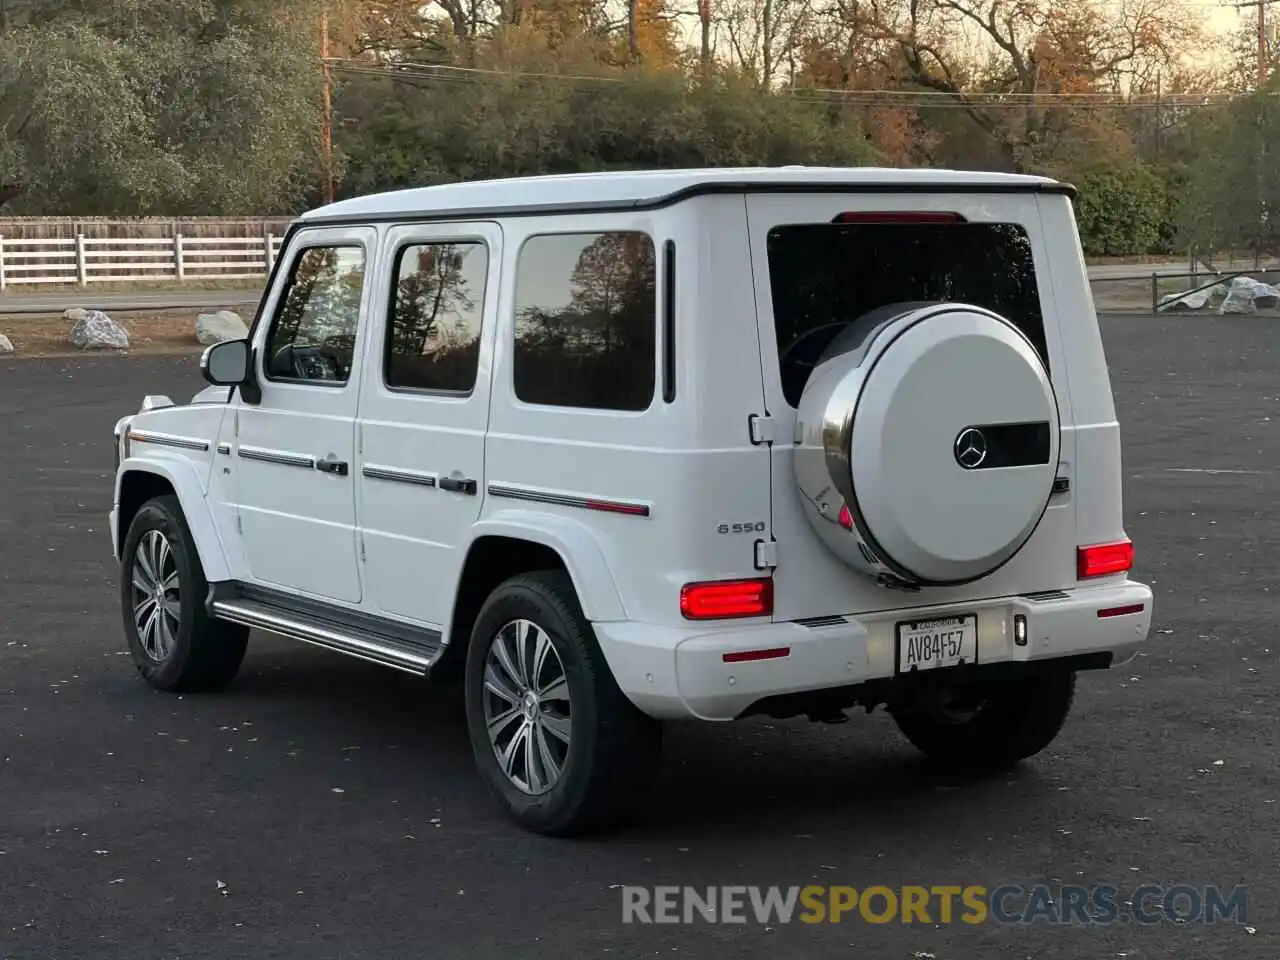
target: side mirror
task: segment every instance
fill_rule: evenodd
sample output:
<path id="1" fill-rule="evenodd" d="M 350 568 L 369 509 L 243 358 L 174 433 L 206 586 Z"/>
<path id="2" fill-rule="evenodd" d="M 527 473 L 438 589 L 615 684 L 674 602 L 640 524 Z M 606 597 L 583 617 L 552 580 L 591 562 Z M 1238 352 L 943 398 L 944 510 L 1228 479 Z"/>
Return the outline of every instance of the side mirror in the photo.
<path id="1" fill-rule="evenodd" d="M 250 380 L 252 376 L 251 362 L 252 358 L 252 351 L 248 340 L 241 339 L 220 342 L 207 348 L 201 358 L 200 369 L 203 376 L 208 382 L 216 386 L 238 386 Z"/>

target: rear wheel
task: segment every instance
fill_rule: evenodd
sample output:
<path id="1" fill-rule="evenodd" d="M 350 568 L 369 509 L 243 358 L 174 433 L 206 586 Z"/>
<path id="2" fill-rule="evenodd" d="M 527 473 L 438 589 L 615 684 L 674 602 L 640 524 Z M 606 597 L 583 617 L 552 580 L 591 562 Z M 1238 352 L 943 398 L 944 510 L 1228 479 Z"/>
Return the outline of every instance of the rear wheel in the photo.
<path id="1" fill-rule="evenodd" d="M 120 582 L 123 623 L 135 667 L 148 684 L 161 690 L 191 692 L 211 690 L 227 685 L 236 675 L 245 654 L 249 629 L 209 617 L 204 605 L 208 587 L 200 559 L 176 496 L 157 497 L 144 504 L 135 516 L 123 543 Z"/>
<path id="2" fill-rule="evenodd" d="M 546 571 L 513 577 L 497 588 L 479 613 L 468 648 L 465 681 L 468 725 L 474 757 L 485 780 L 507 816 L 528 830 L 549 835 L 568 836 L 611 825 L 629 812 L 656 774 L 660 749 L 661 725 L 635 708 L 618 687 L 577 600 L 571 580 L 561 572 Z"/>
<path id="3" fill-rule="evenodd" d="M 1060 733 L 1072 705 L 1076 673 L 1066 669 L 1050 669 L 1019 680 L 977 683 L 949 690 L 926 703 L 895 709 L 892 716 L 908 740 L 937 763 L 951 770 L 982 772 L 1006 768 L 1045 749 Z"/>

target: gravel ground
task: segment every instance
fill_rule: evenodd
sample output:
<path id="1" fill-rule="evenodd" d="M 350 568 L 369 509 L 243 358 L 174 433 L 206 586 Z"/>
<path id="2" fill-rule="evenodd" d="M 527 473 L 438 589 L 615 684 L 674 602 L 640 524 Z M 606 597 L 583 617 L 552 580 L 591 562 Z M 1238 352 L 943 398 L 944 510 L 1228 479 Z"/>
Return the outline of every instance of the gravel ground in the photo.
<path id="1" fill-rule="evenodd" d="M 673 728 L 650 821 L 606 840 L 560 842 L 524 835 L 498 818 L 473 775 L 457 693 L 300 645 L 256 635 L 238 682 L 222 695 L 178 698 L 149 691 L 124 656 L 108 537 L 111 423 L 148 392 L 184 399 L 200 387 L 194 356 L 20 360 L 0 364 L 5 472 L 0 647 L 0 958 L 455 958 L 522 957 L 867 958 L 894 960 L 1274 957 L 1280 950 L 1280 779 L 1275 760 L 1279 638 L 1276 633 L 1280 363 L 1275 327 L 1259 318 L 1108 319 L 1103 326 L 1124 433 L 1127 525 L 1138 546 L 1138 577 L 1155 584 L 1157 618 L 1147 653 L 1124 669 L 1082 678 L 1076 715 L 1051 749 L 1016 773 L 981 782 L 948 782 L 929 770 L 881 714 L 836 727 L 774 722 Z M 808 884 L 1113 885 L 1122 901 L 1140 884 L 1248 887 L 1248 922 L 1054 925 L 868 922 L 853 914 L 839 924 L 623 925 L 621 885 Z"/>

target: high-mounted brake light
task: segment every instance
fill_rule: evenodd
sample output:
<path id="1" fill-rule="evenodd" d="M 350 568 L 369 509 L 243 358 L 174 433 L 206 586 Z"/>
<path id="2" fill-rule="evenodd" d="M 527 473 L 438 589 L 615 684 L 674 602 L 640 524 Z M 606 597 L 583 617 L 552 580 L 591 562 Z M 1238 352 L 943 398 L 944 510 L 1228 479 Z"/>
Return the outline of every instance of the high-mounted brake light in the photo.
<path id="1" fill-rule="evenodd" d="M 1079 579 L 1083 579 L 1125 572 L 1132 568 L 1134 560 L 1134 547 L 1128 540 L 1120 542 L 1079 547 L 1077 551 L 1077 570 Z"/>
<path id="2" fill-rule="evenodd" d="M 845 224 L 895 224 L 948 223 L 967 223 L 966 219 L 958 213 L 933 211 L 859 211 L 857 212 L 844 212 L 837 215 L 831 222 Z"/>
<path id="3" fill-rule="evenodd" d="M 692 620 L 722 619 L 771 615 L 773 607 L 773 595 L 772 580 L 768 579 L 740 580 L 691 583 L 682 587 L 680 595 L 680 607 L 683 617 Z"/>

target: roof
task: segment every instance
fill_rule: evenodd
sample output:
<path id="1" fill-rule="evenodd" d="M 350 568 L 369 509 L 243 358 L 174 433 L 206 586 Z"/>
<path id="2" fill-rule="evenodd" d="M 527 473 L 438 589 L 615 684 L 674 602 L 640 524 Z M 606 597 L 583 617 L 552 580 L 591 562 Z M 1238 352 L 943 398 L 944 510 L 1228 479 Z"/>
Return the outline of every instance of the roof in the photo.
<path id="1" fill-rule="evenodd" d="M 373 194 L 319 207 L 300 216 L 300 221 L 367 220 L 480 213 L 495 215 L 577 209 L 623 209 L 661 206 L 692 194 L 760 190 L 836 190 L 847 187 L 851 192 L 896 190 L 1017 191 L 1071 191 L 1066 185 L 1044 177 L 989 172 L 861 167 L 846 168 L 786 166 L 776 167 L 627 171 L 566 174 L 463 182 Z"/>

